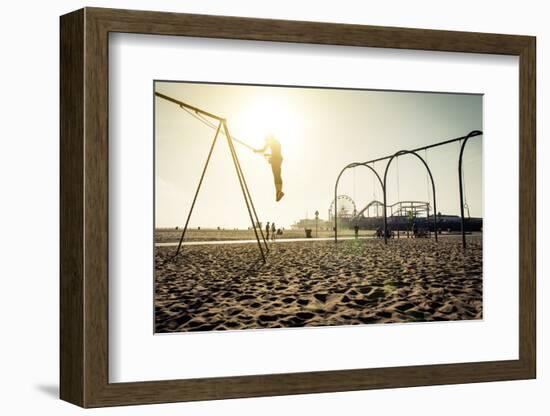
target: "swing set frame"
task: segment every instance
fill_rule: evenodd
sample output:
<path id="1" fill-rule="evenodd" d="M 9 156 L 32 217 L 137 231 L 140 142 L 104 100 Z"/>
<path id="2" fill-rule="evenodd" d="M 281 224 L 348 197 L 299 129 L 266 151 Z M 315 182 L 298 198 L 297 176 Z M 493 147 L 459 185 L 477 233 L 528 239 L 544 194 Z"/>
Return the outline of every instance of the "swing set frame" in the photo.
<path id="1" fill-rule="evenodd" d="M 181 108 L 192 112 L 192 114 L 203 116 L 214 120 L 217 124 L 215 133 L 192 201 L 191 206 L 187 215 L 185 224 L 181 234 L 177 248 L 172 259 L 179 255 L 198 196 L 215 147 L 220 134 L 225 135 L 243 196 L 261 256 L 263 262 L 266 263 L 266 256 L 269 251 L 269 247 L 261 226 L 253 200 L 233 142 L 236 142 L 254 151 L 254 148 L 242 141 L 237 139 L 230 134 L 227 121 L 225 118 L 219 116 L 158 92 L 155 92 L 155 96 L 177 105 Z"/>
<path id="2" fill-rule="evenodd" d="M 364 166 L 371 170 L 378 180 L 383 193 L 384 238 L 385 245 L 388 243 L 387 202 L 387 178 L 389 167 L 393 161 L 404 155 L 412 155 L 419 159 L 425 168 L 429 176 L 432 187 L 433 213 L 433 221 L 436 243 L 438 240 L 438 216 L 436 202 L 437 200 L 435 182 L 427 160 L 420 155 L 419 152 L 456 142 L 461 142 L 458 163 L 459 191 L 461 219 L 461 225 L 462 245 L 465 250 L 467 246 L 465 231 L 463 169 L 462 162 L 464 150 L 467 142 L 472 138 L 479 137 L 483 135 L 482 131 L 476 130 L 472 130 L 467 135 L 435 143 L 410 150 L 403 149 L 398 151 L 391 155 L 363 162 L 353 162 L 347 165 L 340 171 L 335 183 L 334 192 L 335 199 L 334 210 L 334 242 L 338 243 L 338 230 L 337 199 L 339 182 L 344 172 L 348 169 Z M 384 170 L 383 180 L 378 173 L 371 165 L 373 163 L 388 160 Z"/>

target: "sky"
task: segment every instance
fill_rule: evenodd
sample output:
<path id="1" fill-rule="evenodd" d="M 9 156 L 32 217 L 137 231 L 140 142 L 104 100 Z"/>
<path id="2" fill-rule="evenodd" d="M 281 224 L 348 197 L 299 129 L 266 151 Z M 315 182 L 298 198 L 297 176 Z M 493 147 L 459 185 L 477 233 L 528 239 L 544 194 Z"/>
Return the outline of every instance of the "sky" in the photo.
<path id="1" fill-rule="evenodd" d="M 156 81 L 153 86 L 155 90 L 226 119 L 231 135 L 256 148 L 262 148 L 266 134 L 272 133 L 281 144 L 283 158 L 282 171 L 284 198 L 276 203 L 271 167 L 266 158 L 235 142 L 237 153 L 260 220 L 274 222 L 277 226 L 288 227 L 301 218 L 312 218 L 317 209 L 322 219 L 327 219 L 329 207 L 334 197 L 334 185 L 340 170 L 349 163 L 370 160 L 464 135 L 473 130 L 482 130 L 482 95 L 386 91 L 188 83 Z M 182 226 L 185 222 L 215 131 L 172 103 L 155 97 L 155 224 L 156 228 Z M 251 224 L 225 136 L 219 136 L 190 220 L 190 227 L 215 228 L 247 228 Z M 460 212 L 458 181 L 458 159 L 460 143 L 454 143 L 419 153 L 428 162 L 435 180 L 438 212 L 457 216 Z M 414 156 L 404 155 L 391 165 L 388 172 L 387 194 L 388 204 L 403 200 L 432 201 L 431 189 L 425 168 Z M 471 216 L 483 216 L 482 177 L 483 136 L 470 139 L 465 149 L 463 160 L 465 196 Z M 338 193 L 347 195 L 355 201 L 358 211 L 374 199 L 383 200 L 382 191 L 369 170 L 363 167 L 346 170 L 340 181 Z M 382 178 L 386 162 L 379 162 L 373 165 Z"/>

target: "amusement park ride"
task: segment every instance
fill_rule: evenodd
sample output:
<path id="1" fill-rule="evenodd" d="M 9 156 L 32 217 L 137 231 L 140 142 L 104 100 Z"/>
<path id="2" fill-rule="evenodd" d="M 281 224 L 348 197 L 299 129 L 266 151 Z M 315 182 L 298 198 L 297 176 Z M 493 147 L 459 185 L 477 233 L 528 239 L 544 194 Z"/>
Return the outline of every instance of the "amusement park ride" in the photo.
<path id="1" fill-rule="evenodd" d="M 329 221 L 334 221 L 335 210 L 334 209 L 336 203 L 340 206 L 337 213 L 339 221 L 346 221 L 351 224 L 355 224 L 363 218 L 383 218 L 382 212 L 384 206 L 383 202 L 376 200 L 372 200 L 363 208 L 359 211 L 357 211 L 355 202 L 349 195 L 341 194 L 334 199 L 329 207 L 328 214 Z M 393 204 L 387 206 L 390 211 L 390 217 L 399 216 L 416 218 L 424 216 L 429 217 L 430 211 L 430 206 L 429 202 L 417 201 L 399 201 Z"/>
<path id="2" fill-rule="evenodd" d="M 348 195 L 342 194 L 337 197 L 337 203 L 334 199 L 329 208 L 328 218 L 330 223 L 334 223 L 335 216 L 334 205 L 338 204 L 337 224 L 341 228 L 352 228 L 356 226 L 361 229 L 374 230 L 380 230 L 384 228 L 383 202 L 376 200 L 371 201 L 357 212 L 355 201 Z M 408 201 L 402 200 L 386 206 L 389 212 L 387 221 L 391 231 L 409 231 L 413 223 L 416 228 L 426 231 L 428 236 L 435 231 L 433 224 L 433 215 L 430 203 L 423 201 Z M 444 215 L 437 213 L 437 226 L 439 231 L 456 232 L 461 232 L 461 217 L 454 215 Z M 482 227 L 482 218 L 471 218 L 466 203 L 465 208 L 468 212 L 464 226 L 466 232 L 481 231 Z"/>

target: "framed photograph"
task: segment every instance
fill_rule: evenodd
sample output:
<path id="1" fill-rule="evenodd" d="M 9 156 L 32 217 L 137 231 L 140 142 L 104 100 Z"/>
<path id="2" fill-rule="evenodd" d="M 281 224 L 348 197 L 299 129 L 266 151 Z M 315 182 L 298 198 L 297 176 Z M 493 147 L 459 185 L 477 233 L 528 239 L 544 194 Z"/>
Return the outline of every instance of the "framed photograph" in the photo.
<path id="1" fill-rule="evenodd" d="M 535 37 L 91 8 L 85 8 L 61 17 L 61 352 L 61 399 L 85 407 L 92 407 L 525 379 L 536 377 L 535 288 L 536 209 L 535 172 Z"/>

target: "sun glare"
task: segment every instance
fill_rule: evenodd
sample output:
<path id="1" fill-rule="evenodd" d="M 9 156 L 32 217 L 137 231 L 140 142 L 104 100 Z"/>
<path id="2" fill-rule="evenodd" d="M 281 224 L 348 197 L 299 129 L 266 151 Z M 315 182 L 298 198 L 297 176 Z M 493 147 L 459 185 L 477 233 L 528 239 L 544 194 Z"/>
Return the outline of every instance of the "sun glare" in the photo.
<path id="1" fill-rule="evenodd" d="M 238 116 L 234 121 L 234 126 L 238 133 L 237 137 L 256 147 L 262 147 L 266 135 L 273 134 L 277 140 L 281 143 L 284 151 L 292 150 L 297 144 L 299 127 L 299 120 L 298 116 L 292 109 L 291 104 L 281 98 L 265 97 L 258 97 L 242 110 Z"/>

